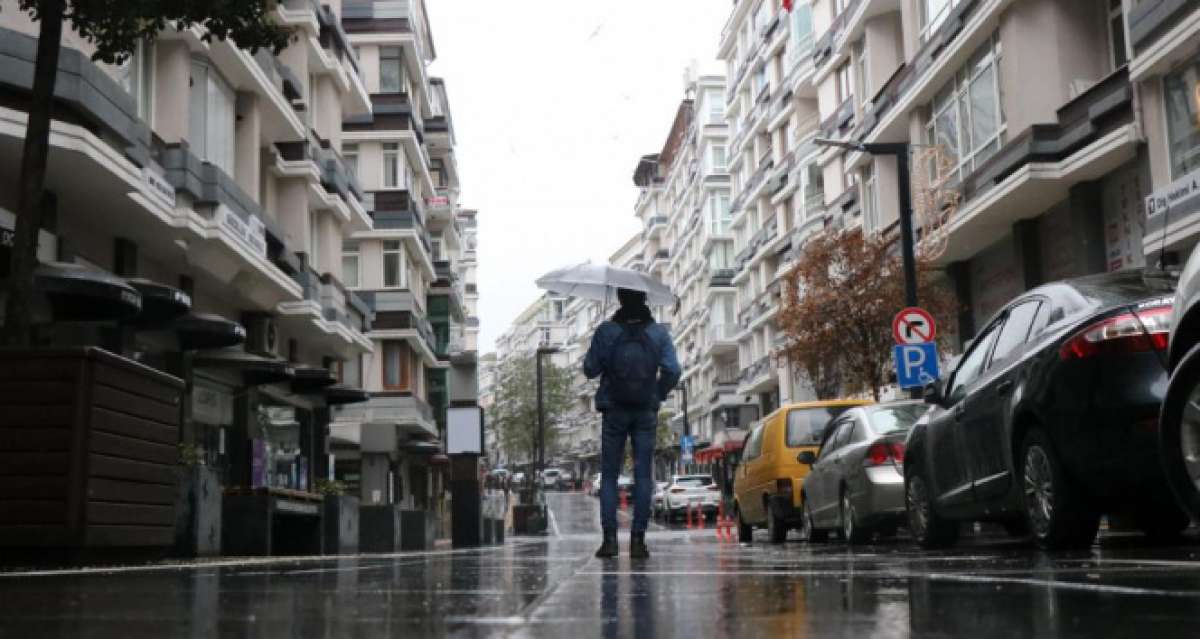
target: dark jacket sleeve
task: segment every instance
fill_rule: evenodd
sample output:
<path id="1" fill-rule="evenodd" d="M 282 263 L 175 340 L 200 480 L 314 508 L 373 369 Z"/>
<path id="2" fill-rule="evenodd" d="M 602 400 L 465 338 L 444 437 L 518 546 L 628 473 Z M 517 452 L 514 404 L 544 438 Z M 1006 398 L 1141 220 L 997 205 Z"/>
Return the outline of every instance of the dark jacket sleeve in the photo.
<path id="1" fill-rule="evenodd" d="M 607 360 L 611 347 L 607 336 L 609 323 L 605 322 L 598 327 L 593 335 L 589 348 L 584 360 L 583 369 L 585 376 L 589 379 L 594 379 L 602 374 L 607 364 Z"/>
<path id="2" fill-rule="evenodd" d="M 666 329 L 661 327 L 658 332 L 659 367 L 660 373 L 658 381 L 659 400 L 665 401 L 668 395 L 679 382 L 682 372 L 670 334 Z"/>

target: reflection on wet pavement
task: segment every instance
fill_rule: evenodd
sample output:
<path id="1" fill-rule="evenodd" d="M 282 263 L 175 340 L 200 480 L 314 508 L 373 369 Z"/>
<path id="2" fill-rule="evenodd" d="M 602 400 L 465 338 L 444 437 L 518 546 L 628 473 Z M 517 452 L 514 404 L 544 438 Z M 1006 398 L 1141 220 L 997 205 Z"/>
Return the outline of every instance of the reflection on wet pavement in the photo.
<path id="1" fill-rule="evenodd" d="M 653 557 L 645 562 L 591 558 L 597 540 L 595 500 L 581 494 L 551 494 L 554 535 L 539 539 L 515 539 L 503 548 L 349 557 L 170 565 L 126 570 L 24 572 L 0 574 L 0 637 L 257 636 L 261 637 L 436 636 L 706 637 L 899 636 L 1195 636 L 1200 610 L 1200 548 L 1192 538 L 1183 546 L 1153 548 L 1137 537 L 1107 536 L 1089 552 L 1050 555 L 1002 538 L 980 540 L 949 551 L 923 554 L 903 539 L 847 551 L 838 542 L 810 546 L 795 540 L 780 546 L 719 543 L 712 530 L 691 531 L 655 525 L 649 535 Z"/>

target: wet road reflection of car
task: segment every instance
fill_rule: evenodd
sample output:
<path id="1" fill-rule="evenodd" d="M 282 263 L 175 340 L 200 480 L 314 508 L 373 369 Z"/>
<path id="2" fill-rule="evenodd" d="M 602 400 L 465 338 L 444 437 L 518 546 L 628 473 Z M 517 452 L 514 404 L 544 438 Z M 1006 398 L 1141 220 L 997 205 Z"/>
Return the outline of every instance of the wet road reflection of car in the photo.
<path id="1" fill-rule="evenodd" d="M 960 521 L 997 521 L 1019 534 L 1028 529 L 1043 548 L 1083 548 L 1092 544 L 1103 513 L 1128 516 L 1149 535 L 1168 538 L 1190 523 L 1172 499 L 1163 475 L 1157 447 L 1156 421 L 1167 384 L 1164 352 L 1170 316 L 1171 290 L 1143 277 L 1137 269 L 1046 284 L 1018 297 L 985 324 L 945 382 L 927 388 L 927 400 L 935 407 L 913 427 L 905 451 L 906 494 L 911 532 L 922 547 L 933 548 L 954 542 Z"/>

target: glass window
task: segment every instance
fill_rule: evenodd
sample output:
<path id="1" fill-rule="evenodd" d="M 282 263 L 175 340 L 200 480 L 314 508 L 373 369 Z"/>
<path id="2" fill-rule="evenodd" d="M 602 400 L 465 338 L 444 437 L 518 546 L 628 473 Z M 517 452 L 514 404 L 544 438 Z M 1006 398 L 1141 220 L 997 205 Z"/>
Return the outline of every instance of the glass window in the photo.
<path id="1" fill-rule="evenodd" d="M 972 345 L 971 349 L 962 359 L 953 376 L 947 397 L 951 403 L 959 401 L 966 395 L 967 387 L 979 377 L 983 370 L 987 356 L 998 334 L 998 325 L 993 322 L 985 331 Z"/>
<path id="2" fill-rule="evenodd" d="M 762 443 L 762 437 L 763 425 L 759 425 L 748 435 L 746 440 L 744 458 L 747 460 L 755 459 L 761 455 Z"/>
<path id="3" fill-rule="evenodd" d="M 404 77 L 402 56 L 400 47 L 380 47 L 379 79 L 380 93 L 404 93 Z"/>
<path id="4" fill-rule="evenodd" d="M 411 377 L 410 372 L 411 359 L 409 345 L 404 341 L 385 341 L 383 345 L 383 379 L 382 384 L 385 390 L 409 390 L 411 386 Z"/>
<path id="5" fill-rule="evenodd" d="M 338 364 L 339 382 L 345 385 L 358 388 L 362 388 L 362 355 L 357 355 L 353 359 L 346 361 L 340 361 Z"/>
<path id="6" fill-rule="evenodd" d="M 710 90 L 706 92 L 706 98 L 708 105 L 708 123 L 715 125 L 723 124 L 725 117 L 725 99 L 724 92 L 717 90 Z"/>
<path id="7" fill-rule="evenodd" d="M 867 410 L 871 429 L 876 434 L 885 434 L 900 431 L 908 431 L 912 426 L 926 411 L 928 407 L 922 403 L 888 405 Z"/>
<path id="8" fill-rule="evenodd" d="M 956 72 L 955 76 L 938 91 L 928 108 L 926 137 L 927 143 L 938 146 L 942 152 L 942 161 L 931 160 L 930 173 L 941 176 L 958 170 L 960 179 L 997 151 L 1003 143 L 1005 131 L 998 71 L 1000 44 L 998 35 L 994 34 L 992 38 L 973 53 L 967 64 Z"/>
<path id="9" fill-rule="evenodd" d="M 850 407 L 816 407 L 812 408 L 799 408 L 788 411 L 787 419 L 786 446 L 791 447 L 818 444 L 830 420 L 844 412 Z"/>
<path id="10" fill-rule="evenodd" d="M 868 162 L 864 170 L 864 175 L 862 183 L 862 197 L 864 216 L 864 227 L 868 233 L 881 231 L 881 224 L 879 218 L 877 184 L 875 171 L 873 162 Z"/>
<path id="11" fill-rule="evenodd" d="M 404 249 L 400 240 L 384 240 L 383 248 L 384 286 L 388 288 L 403 288 L 407 287 L 406 276 L 406 262 Z"/>
<path id="12" fill-rule="evenodd" d="M 727 170 L 727 148 L 723 145 L 713 145 L 711 148 L 711 167 L 714 172 L 723 172 Z"/>
<path id="13" fill-rule="evenodd" d="M 235 112 L 235 99 L 234 92 L 215 70 L 202 60 L 194 59 L 192 63 L 192 74 L 189 101 L 189 143 L 197 156 L 221 169 L 228 175 L 233 175 L 234 168 Z"/>
<path id="14" fill-rule="evenodd" d="M 317 211 L 311 211 L 309 215 L 310 224 L 309 239 L 309 263 L 314 270 L 321 271 L 320 265 L 321 245 L 320 220 L 320 213 Z"/>
<path id="15" fill-rule="evenodd" d="M 840 65 L 836 71 L 836 84 L 838 92 L 837 97 L 839 105 L 852 98 L 852 92 L 850 64 L 847 62 Z"/>
<path id="16" fill-rule="evenodd" d="M 797 55 L 806 51 L 811 47 L 813 39 L 811 5 L 807 2 L 795 2 L 791 12 L 792 25 L 791 30 L 791 38 Z"/>
<path id="17" fill-rule="evenodd" d="M 991 361 L 992 363 L 1001 362 L 1020 348 L 1025 343 L 1041 302 L 1035 300 L 1022 303 L 1014 307 L 1008 312 L 1006 321 L 999 334 Z"/>
<path id="18" fill-rule="evenodd" d="M 342 264 L 342 280 L 345 286 L 349 288 L 356 288 L 360 286 L 360 255 L 358 243 L 345 243 L 343 247 Z"/>
<path id="19" fill-rule="evenodd" d="M 1173 179 L 1177 179 L 1190 172 L 1200 168 L 1200 56 L 1196 56 L 1181 68 L 1165 76 L 1163 82 L 1165 95 L 1169 152 Z"/>
<path id="20" fill-rule="evenodd" d="M 383 157 L 383 184 L 385 188 L 401 188 L 400 155 L 399 143 L 384 143 L 382 147 Z"/>
<path id="21" fill-rule="evenodd" d="M 359 173 L 359 148 L 357 144 L 343 144 L 342 155 L 346 168 L 353 177 L 357 178 Z"/>
<path id="22" fill-rule="evenodd" d="M 948 16 L 952 6 L 957 4 L 962 0 L 920 0 L 921 4 L 921 25 L 922 23 L 921 35 L 922 39 L 926 39 L 932 33 L 941 25 Z"/>
<path id="23" fill-rule="evenodd" d="M 845 431 L 849 428 L 852 428 L 852 421 L 848 420 L 842 420 L 834 424 L 830 425 L 828 435 L 825 439 L 819 452 L 818 459 L 824 459 L 830 457 L 840 447 L 841 443 L 840 439 Z"/>
<path id="24" fill-rule="evenodd" d="M 152 114 L 154 91 L 154 41 L 139 41 L 132 55 L 116 67 L 117 80 L 122 86 L 136 100 L 137 112 L 138 116 L 148 124 L 152 124 Z"/>
<path id="25" fill-rule="evenodd" d="M 1128 61 L 1126 47 L 1122 0 L 1109 0 L 1109 7 L 1107 20 L 1108 24 L 1112 66 L 1113 71 L 1125 65 Z"/>
<path id="26" fill-rule="evenodd" d="M 866 40 L 865 36 L 855 47 L 855 58 L 856 66 L 855 73 L 857 82 L 856 85 L 860 100 L 865 104 L 868 101 L 870 94 L 868 79 L 868 61 Z"/>

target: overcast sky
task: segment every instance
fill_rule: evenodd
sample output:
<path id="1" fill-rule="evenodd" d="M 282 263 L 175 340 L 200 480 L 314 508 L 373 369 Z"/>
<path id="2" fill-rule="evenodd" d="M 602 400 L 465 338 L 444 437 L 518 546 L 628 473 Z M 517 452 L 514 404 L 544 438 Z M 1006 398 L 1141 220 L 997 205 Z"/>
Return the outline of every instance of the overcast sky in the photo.
<path id="1" fill-rule="evenodd" d="M 479 279 L 482 352 L 492 351 L 495 339 L 539 293 L 533 280 L 550 269 L 586 260 L 603 261 L 640 228 L 632 210 L 638 193 L 630 180 L 639 156 L 660 150 L 683 92 L 684 69 L 694 60 L 702 71 L 720 70 L 714 59 L 721 30 L 733 3 L 728 0 L 606 0 L 587 2 L 560 0 L 426 0 L 438 57 L 431 72 L 445 79 L 456 135 L 462 206 L 479 209 Z"/>

